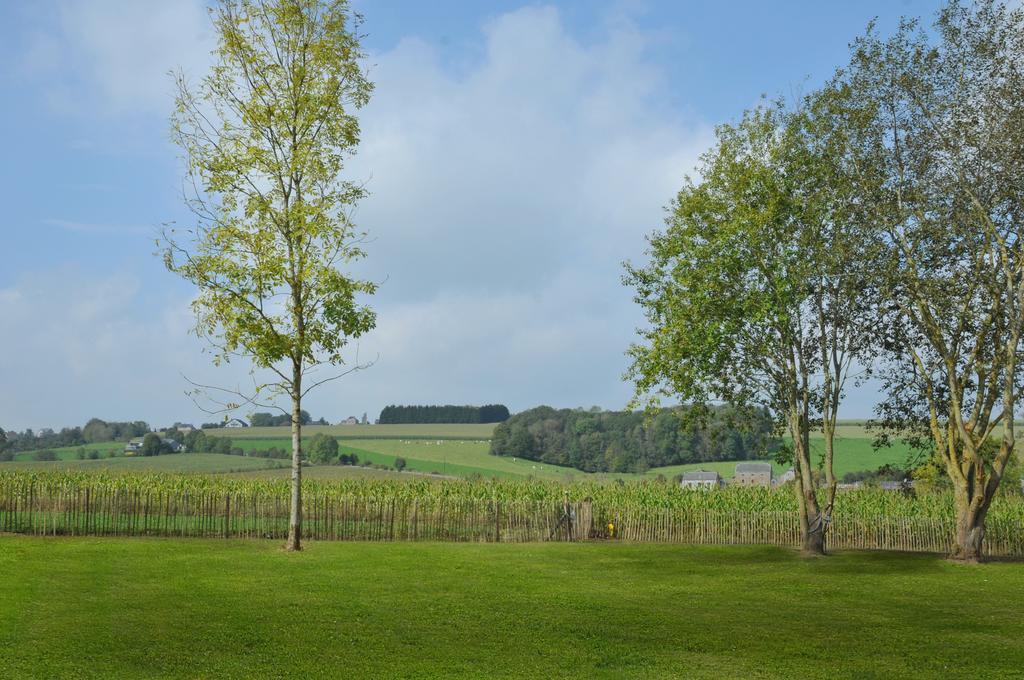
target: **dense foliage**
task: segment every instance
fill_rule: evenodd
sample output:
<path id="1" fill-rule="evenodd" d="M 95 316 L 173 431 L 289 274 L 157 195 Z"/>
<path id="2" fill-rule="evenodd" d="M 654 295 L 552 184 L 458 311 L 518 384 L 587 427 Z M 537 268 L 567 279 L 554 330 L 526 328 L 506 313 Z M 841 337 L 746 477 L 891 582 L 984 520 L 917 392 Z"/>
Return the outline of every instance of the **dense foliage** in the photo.
<path id="1" fill-rule="evenodd" d="M 291 414 L 279 414 L 275 415 L 267 412 L 252 413 L 249 419 L 251 427 L 262 427 L 285 426 L 291 424 Z M 300 409 L 300 424 L 307 425 L 312 422 L 311 416 L 306 410 Z"/>
<path id="2" fill-rule="evenodd" d="M 432 405 L 387 406 L 383 409 L 378 420 L 379 424 L 470 424 L 503 422 L 509 418 L 510 414 L 506 406 L 498 404 L 480 406 Z"/>
<path id="3" fill-rule="evenodd" d="M 709 409 L 708 417 L 685 419 L 681 410 L 663 410 L 651 419 L 639 412 L 591 412 L 542 406 L 517 414 L 496 428 L 491 444 L 491 454 L 509 456 L 576 468 L 589 472 L 641 472 L 652 467 L 716 460 L 745 460 L 763 456 L 778 447 L 779 441 L 771 435 L 772 423 L 767 411 L 760 409 L 745 412 L 723 407 Z"/>
<path id="4" fill-rule="evenodd" d="M 123 422 L 109 422 L 94 417 L 81 427 L 64 427 L 58 433 L 46 427 L 37 433 L 30 429 L 21 432 L 9 431 L 5 433 L 4 441 L 0 443 L 0 449 L 14 452 L 67 447 L 99 442 L 116 441 L 126 441 L 134 437 L 143 436 L 150 431 L 149 425 L 143 421 Z"/>

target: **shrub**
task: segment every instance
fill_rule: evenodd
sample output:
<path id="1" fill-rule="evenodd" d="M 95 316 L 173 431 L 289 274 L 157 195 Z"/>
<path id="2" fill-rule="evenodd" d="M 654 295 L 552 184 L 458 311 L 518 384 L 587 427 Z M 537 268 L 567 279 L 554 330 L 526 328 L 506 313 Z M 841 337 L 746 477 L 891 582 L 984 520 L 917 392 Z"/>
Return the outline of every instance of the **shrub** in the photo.
<path id="1" fill-rule="evenodd" d="M 308 447 L 308 455 L 310 460 L 316 463 L 329 464 L 338 458 L 338 443 L 336 438 L 322 433 L 318 433 L 312 438 Z"/>
<path id="2" fill-rule="evenodd" d="M 399 471 L 401 471 L 405 469 L 407 465 L 407 461 L 402 457 L 396 457 L 394 464 L 394 468 Z"/>
<path id="3" fill-rule="evenodd" d="M 14 456 L 13 451 L 0 451 L 0 462 L 5 462 L 12 461 Z"/>
<path id="4" fill-rule="evenodd" d="M 79 447 L 76 451 L 76 456 L 78 460 L 82 460 L 86 459 L 87 453 L 85 447 Z"/>
<path id="5" fill-rule="evenodd" d="M 88 459 L 93 460 L 95 460 L 99 459 L 100 455 L 99 451 L 95 450 L 90 450 L 87 455 Z"/>
<path id="6" fill-rule="evenodd" d="M 53 451 L 48 449 L 44 449 L 33 452 L 33 460 L 38 461 L 54 461 L 58 460 L 57 454 Z"/>
<path id="7" fill-rule="evenodd" d="M 142 445 L 140 453 L 144 456 L 156 456 L 164 453 L 165 448 L 160 436 L 154 433 L 147 433 L 143 439 Z"/>

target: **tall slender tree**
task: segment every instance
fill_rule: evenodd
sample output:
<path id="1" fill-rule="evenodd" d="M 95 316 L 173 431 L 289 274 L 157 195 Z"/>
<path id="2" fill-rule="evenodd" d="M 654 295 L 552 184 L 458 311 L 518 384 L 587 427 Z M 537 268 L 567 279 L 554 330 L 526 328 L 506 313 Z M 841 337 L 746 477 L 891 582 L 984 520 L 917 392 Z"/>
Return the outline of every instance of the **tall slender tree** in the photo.
<path id="1" fill-rule="evenodd" d="M 800 512 L 803 547 L 807 553 L 821 554 L 836 489 L 832 440 L 844 385 L 857 358 L 867 353 L 866 325 L 857 274 L 844 270 L 845 260 L 859 258 L 864 241 L 857 236 L 858 215 L 849 209 L 848 187 L 830 161 L 834 145 L 846 143 L 836 132 L 835 90 L 810 96 L 797 112 L 788 112 L 777 104 L 746 113 L 739 125 L 719 127 L 717 145 L 702 158 L 700 181 L 688 180 L 671 206 L 666 230 L 650 237 L 650 262 L 642 269 L 627 265 L 626 283 L 637 289 L 636 300 L 645 310 L 650 326 L 640 331 L 644 343 L 631 347 L 633 362 L 627 377 L 635 381 L 637 402 L 656 403 L 661 396 L 697 403 L 721 399 L 738 406 L 760 405 L 771 409 L 778 431 L 790 434 Z M 828 484 L 825 498 L 820 497 L 810 449 L 810 430 L 820 418 L 826 437 L 824 468 Z"/>
<path id="2" fill-rule="evenodd" d="M 366 104 L 373 88 L 361 64 L 359 20 L 345 0 L 222 0 L 210 11 L 218 39 L 213 70 L 195 87 L 177 73 L 177 101 L 172 119 L 173 137 L 183 150 L 187 169 L 186 198 L 196 224 L 183 232 L 168 227 L 163 240 L 165 265 L 199 288 L 193 306 L 197 321 L 195 331 L 215 346 L 217 363 L 239 356 L 250 359 L 254 367 L 254 386 L 240 401 L 253 404 L 284 397 L 290 400 L 292 439 L 292 487 L 288 549 L 301 548 L 301 407 L 303 398 L 317 386 L 363 366 L 357 362 L 325 373 L 324 368 L 344 365 L 343 351 L 350 341 L 374 327 L 375 315 L 358 297 L 375 292 L 375 285 L 344 272 L 341 268 L 364 255 L 350 210 L 365 193 L 361 186 L 342 177 L 347 157 L 357 149 L 360 128 L 354 112 Z"/>
<path id="3" fill-rule="evenodd" d="M 888 399 L 879 408 L 884 423 L 905 435 L 930 442 L 953 484 L 957 518 L 955 558 L 974 562 L 982 557 L 986 515 L 1015 449 L 1014 419 L 1022 387 L 1020 354 L 1024 320 L 1024 8 L 1012 10 L 997 0 L 979 0 L 971 5 L 952 1 L 940 13 L 932 33 L 907 20 L 890 39 L 871 31 L 855 43 L 851 67 L 842 77 L 851 95 L 851 111 L 869 124 L 850 126 L 859 202 L 872 212 L 878 245 L 888 253 L 875 270 L 888 339 L 886 343 Z"/>

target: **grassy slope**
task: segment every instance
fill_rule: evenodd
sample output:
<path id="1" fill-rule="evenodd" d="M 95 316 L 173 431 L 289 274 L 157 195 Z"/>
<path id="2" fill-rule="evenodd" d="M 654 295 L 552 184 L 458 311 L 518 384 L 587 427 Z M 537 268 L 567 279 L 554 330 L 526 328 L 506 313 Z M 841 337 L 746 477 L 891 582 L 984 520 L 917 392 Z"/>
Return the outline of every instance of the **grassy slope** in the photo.
<path id="1" fill-rule="evenodd" d="M 385 426 L 356 426 L 308 427 L 304 430 L 309 437 L 319 431 L 335 433 L 342 432 L 342 451 L 358 454 L 361 460 L 391 466 L 398 455 L 404 457 L 410 470 L 428 473 L 437 472 L 449 475 L 466 475 L 478 473 L 485 477 L 518 478 L 533 477 L 562 481 L 570 479 L 636 479 L 642 476 L 630 474 L 589 474 L 577 470 L 519 459 L 490 456 L 488 439 L 493 429 L 493 425 L 389 425 Z M 840 477 L 847 472 L 876 469 L 886 463 L 902 466 L 907 462 L 908 451 L 902 444 L 876 452 L 871 445 L 871 435 L 859 424 L 847 423 L 840 426 L 837 441 L 836 473 Z M 244 449 L 291 448 L 286 428 L 249 428 L 212 431 L 217 435 L 231 437 Z M 732 478 L 736 462 L 706 462 L 655 468 L 646 473 L 648 478 L 661 474 L 670 477 L 692 469 L 717 470 L 724 478 Z M 73 461 L 77 447 L 55 450 L 73 466 L 93 466 L 104 463 L 118 467 L 128 462 L 100 461 Z M 176 463 L 161 456 L 159 463 L 149 463 L 163 470 L 172 470 L 189 459 L 180 457 Z M 271 465 L 265 461 L 250 463 L 241 462 L 225 469 L 259 468 Z M 819 436 L 812 439 L 812 450 L 820 455 L 824 449 Z M 180 471 L 220 471 L 196 469 L 189 462 Z M 31 460 L 31 453 L 20 453 L 18 460 Z M 111 443 L 89 445 L 102 450 Z M 401 439 L 401 432 L 414 439 Z M 465 439 L 449 437 L 481 437 Z M 364 439 L 353 438 L 361 435 L 368 437 Z M 776 470 L 781 471 L 784 467 L 776 465 Z"/>
<path id="2" fill-rule="evenodd" d="M 778 548 L 552 544 L 529 545 L 318 543 L 299 555 L 286 553 L 274 542 L 135 539 L 57 539 L 0 537 L 0 601 L 5 604 L 0 623 L 0 677 L 577 677 L 801 677 L 805 678 L 1012 677 L 1024 666 L 1024 565 L 1004 563 L 965 568 L 929 556 L 853 553 L 806 561 Z"/>
<path id="3" fill-rule="evenodd" d="M 118 456 L 123 454 L 125 445 L 124 442 L 101 442 L 87 444 L 80 446 L 51 448 L 50 450 L 54 452 L 60 460 L 76 460 L 79 448 L 83 448 L 87 451 L 98 451 L 101 457 L 106 457 L 109 452 L 113 452 Z M 15 453 L 14 461 L 29 461 L 33 460 L 33 451 Z"/>
<path id="4" fill-rule="evenodd" d="M 303 467 L 303 479 L 313 479 L 325 481 L 358 478 L 409 480 L 436 479 L 443 479 L 443 477 L 417 472 L 400 472 L 393 470 L 385 470 L 345 465 L 315 465 Z M 229 473 L 224 476 L 264 479 L 289 479 L 291 475 L 290 466 L 277 469 L 264 469 Z"/>
<path id="5" fill-rule="evenodd" d="M 490 439 L 496 424 L 413 424 L 407 425 L 308 426 L 303 427 L 303 436 L 312 436 L 318 433 L 324 433 L 345 439 L 394 438 L 406 437 L 448 439 Z M 245 438 L 290 438 L 290 426 L 279 427 L 259 427 L 206 430 L 207 434 L 222 435 L 240 439 Z"/>
<path id="6" fill-rule="evenodd" d="M 94 460 L 68 460 L 56 462 L 14 462 L 0 463 L 0 470 L 25 469 L 69 469 L 86 471 L 149 472 L 217 473 L 244 470 L 252 470 L 276 467 L 287 464 L 287 461 L 282 461 L 217 454 L 189 454 L 185 453 L 150 457 L 122 457 Z"/>

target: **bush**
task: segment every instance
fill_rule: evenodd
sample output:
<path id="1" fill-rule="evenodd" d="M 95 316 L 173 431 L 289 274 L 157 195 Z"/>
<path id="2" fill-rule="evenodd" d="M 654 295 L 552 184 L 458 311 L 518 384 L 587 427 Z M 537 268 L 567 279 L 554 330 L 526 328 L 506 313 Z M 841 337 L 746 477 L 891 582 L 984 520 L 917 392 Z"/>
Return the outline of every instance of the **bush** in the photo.
<path id="1" fill-rule="evenodd" d="M 33 452 L 33 460 L 38 461 L 54 461 L 58 460 L 57 454 L 53 451 L 48 449 L 44 449 Z"/>
<path id="2" fill-rule="evenodd" d="M 99 451 L 95 450 L 92 450 L 88 451 L 87 456 L 89 460 L 95 460 L 99 459 L 100 456 Z"/>
<path id="3" fill-rule="evenodd" d="M 399 471 L 401 471 L 405 469 L 407 465 L 407 461 L 402 457 L 396 457 L 394 464 L 394 468 Z"/>
<path id="4" fill-rule="evenodd" d="M 8 462 L 13 460 L 14 455 L 14 451 L 0 451 L 0 462 Z"/>
<path id="5" fill-rule="evenodd" d="M 85 447 L 79 447 L 76 451 L 76 456 L 78 460 L 82 460 L 86 459 L 87 453 Z"/>
<path id="6" fill-rule="evenodd" d="M 143 439 L 142 446 L 140 452 L 142 456 L 158 456 L 165 452 L 165 448 L 160 436 L 154 433 L 147 433 Z"/>
<path id="7" fill-rule="evenodd" d="M 336 438 L 322 433 L 317 433 L 311 440 L 308 449 L 308 457 L 312 462 L 324 464 L 329 464 L 338 458 L 338 443 Z"/>
<path id="8" fill-rule="evenodd" d="M 275 447 L 271 447 L 267 449 L 253 449 L 248 451 L 245 455 L 251 457 L 275 459 L 291 459 L 291 452 Z"/>

